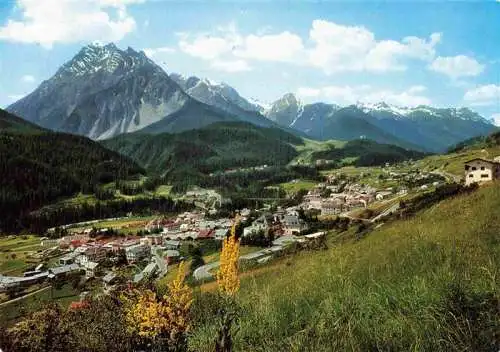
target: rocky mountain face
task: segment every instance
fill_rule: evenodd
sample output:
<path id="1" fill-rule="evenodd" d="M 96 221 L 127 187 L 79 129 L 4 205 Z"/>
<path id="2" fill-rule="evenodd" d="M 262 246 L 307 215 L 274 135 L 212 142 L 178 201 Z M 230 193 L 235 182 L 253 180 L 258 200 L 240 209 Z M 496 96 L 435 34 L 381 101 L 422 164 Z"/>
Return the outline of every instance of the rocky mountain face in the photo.
<path id="1" fill-rule="evenodd" d="M 219 83 L 213 82 L 207 79 L 201 79 L 194 76 L 188 77 L 175 73 L 171 73 L 169 76 L 188 94 L 199 101 L 226 111 L 239 113 L 242 109 L 246 111 L 261 112 L 261 107 L 251 103 L 240 95 L 234 88 L 224 83 Z"/>
<path id="2" fill-rule="evenodd" d="M 264 111 L 264 114 L 270 119 L 281 125 L 293 127 L 294 121 L 301 115 L 303 111 L 303 106 L 292 93 L 288 93 L 281 98 L 274 102 L 271 107 Z"/>
<path id="3" fill-rule="evenodd" d="M 130 48 L 124 51 L 120 50 L 113 43 L 105 46 L 90 45 L 83 48 L 73 59 L 62 66 L 53 77 L 43 83 L 33 92 L 10 106 L 7 110 L 49 129 L 87 136 L 96 139 L 102 139 L 126 132 L 136 131 L 179 110 L 191 99 L 162 69 L 147 58 L 143 52 L 137 52 Z"/>
<path id="4" fill-rule="evenodd" d="M 368 138 L 383 143 L 389 143 L 430 152 L 441 152 L 461 141 L 475 136 L 489 134 L 496 128 L 491 122 L 467 108 L 435 108 L 427 106 L 420 106 L 413 108 L 393 106 L 385 103 L 371 104 L 360 104 L 343 107 L 333 104 L 318 103 L 302 105 L 292 94 L 287 94 L 272 104 L 271 108 L 265 111 L 265 115 L 270 119 L 284 126 L 290 127 L 303 132 L 313 138 L 324 140 L 331 139 L 349 140 L 360 138 Z"/>
<path id="5" fill-rule="evenodd" d="M 250 103 L 239 95 L 233 88 L 225 84 L 217 84 L 194 77 L 186 78 L 174 74 L 170 76 L 143 53 L 131 49 L 121 50 L 113 44 L 103 45 L 92 44 L 85 47 L 71 60 L 62 66 L 53 77 L 41 84 L 35 91 L 8 107 L 7 110 L 41 126 L 54 130 L 87 136 L 94 139 L 106 139 L 122 133 L 138 131 L 148 126 L 148 131 L 161 132 L 176 132 L 203 127 L 211 123 L 223 121 L 243 121 L 266 127 L 276 126 L 273 122 L 261 115 L 258 106 Z"/>

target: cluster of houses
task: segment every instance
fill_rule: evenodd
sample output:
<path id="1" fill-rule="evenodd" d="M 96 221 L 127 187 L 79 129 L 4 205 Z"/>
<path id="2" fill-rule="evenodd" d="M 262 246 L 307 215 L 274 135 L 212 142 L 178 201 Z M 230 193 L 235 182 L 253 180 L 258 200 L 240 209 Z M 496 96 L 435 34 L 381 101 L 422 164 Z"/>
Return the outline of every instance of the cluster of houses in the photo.
<path id="1" fill-rule="evenodd" d="M 349 211 L 356 208 L 365 207 L 375 200 L 380 200 L 392 194 L 392 190 L 386 190 L 377 192 L 375 188 L 369 186 L 357 184 L 358 183 L 334 185 L 329 183 L 325 184 L 321 183 L 307 193 L 304 197 L 301 206 L 304 209 L 316 209 L 320 211 L 322 215 L 329 215 L 338 214 Z M 325 190 L 328 190 L 327 196 L 325 196 Z"/>
<path id="2" fill-rule="evenodd" d="M 267 169 L 270 167 L 266 164 L 263 165 L 243 168 L 237 168 L 225 169 L 227 170 L 211 173 L 209 174 L 211 177 L 223 174 L 232 174 L 240 172 L 260 171 L 262 171 Z"/>
<path id="3" fill-rule="evenodd" d="M 270 231 L 274 232 L 275 237 L 282 236 L 303 234 L 308 229 L 308 225 L 300 218 L 296 208 L 290 208 L 284 209 L 278 208 L 278 210 L 272 214 L 264 214 L 256 219 L 248 226 L 243 229 L 243 236 L 247 236 L 261 232 L 266 234 Z"/>
<path id="4" fill-rule="evenodd" d="M 206 219 L 204 213 L 193 211 L 195 212 L 186 212 L 178 215 L 175 219 L 163 218 L 156 219 L 147 224 L 145 228 L 148 232 L 157 233 L 162 239 L 171 241 L 194 240 L 201 240 L 210 239 L 221 240 L 225 237 L 234 220 L 227 218 L 212 220 Z M 250 210 L 244 209 L 240 212 L 244 221 L 250 213 Z"/>

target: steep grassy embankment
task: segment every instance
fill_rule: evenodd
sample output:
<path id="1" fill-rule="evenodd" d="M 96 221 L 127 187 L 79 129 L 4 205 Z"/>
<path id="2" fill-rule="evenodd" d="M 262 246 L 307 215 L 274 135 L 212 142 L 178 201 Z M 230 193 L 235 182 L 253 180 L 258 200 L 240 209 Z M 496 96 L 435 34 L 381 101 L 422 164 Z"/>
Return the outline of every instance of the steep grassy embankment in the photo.
<path id="1" fill-rule="evenodd" d="M 500 185 L 485 187 L 470 195 L 446 200 L 418 214 L 414 218 L 385 225 L 359 240 L 336 245 L 326 251 L 318 253 L 304 253 L 286 260 L 287 265 L 277 265 L 275 270 L 256 277 L 243 279 L 238 299 L 242 307 L 240 331 L 236 338 L 236 350 L 245 351 L 496 351 L 500 343 L 500 238 L 498 234 L 500 229 Z M 191 343 L 193 351 L 208 351 L 216 331 L 213 320 L 209 315 L 195 330 Z M 209 300 L 205 295 L 207 308 Z"/>

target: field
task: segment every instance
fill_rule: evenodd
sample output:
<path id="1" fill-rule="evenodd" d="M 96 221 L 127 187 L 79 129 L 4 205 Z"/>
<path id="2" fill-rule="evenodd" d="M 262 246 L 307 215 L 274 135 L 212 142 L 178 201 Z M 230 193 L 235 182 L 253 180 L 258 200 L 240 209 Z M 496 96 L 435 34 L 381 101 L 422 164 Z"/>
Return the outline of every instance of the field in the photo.
<path id="1" fill-rule="evenodd" d="M 492 351 L 498 349 L 498 339 L 500 308 L 500 243 L 498 236 L 500 220 L 496 213 L 500 207 L 500 185 L 481 188 L 475 193 L 441 202 L 409 219 L 386 224 L 357 240 L 353 236 L 344 243 L 331 246 L 328 250 L 318 253 L 304 252 L 297 255 L 285 265 L 277 265 L 271 270 L 243 277 L 238 299 L 241 309 L 239 332 L 236 336 L 235 351 L 358 351 L 381 350 L 420 351 Z M 206 318 L 194 331 L 190 342 L 192 350 L 208 351 L 216 329 L 211 318 Z M 204 305 L 202 295 L 199 304 Z"/>
<path id="2" fill-rule="evenodd" d="M 49 302 L 57 302 L 66 308 L 72 301 L 78 301 L 80 292 L 78 290 L 74 290 L 70 284 L 65 284 L 59 289 L 53 289 L 48 286 L 42 288 L 34 293 L 23 298 L 2 304 L 0 304 L 0 318 L 6 321 L 15 319 L 23 315 L 27 312 L 36 311 L 45 304 Z"/>
<path id="3" fill-rule="evenodd" d="M 136 233 L 140 230 L 143 230 L 146 224 L 158 216 L 145 216 L 143 217 L 131 217 L 112 220 L 104 220 L 94 223 L 87 225 L 72 227 L 68 229 L 71 232 L 80 232 L 85 229 L 94 227 L 98 229 L 107 228 L 117 229 L 119 233 L 130 234 Z"/>
<path id="4" fill-rule="evenodd" d="M 31 260 L 32 264 L 30 264 L 28 256 L 42 249 L 40 237 L 32 236 L 18 236 L 14 237 L 8 237 L 0 238 L 0 274 L 5 275 L 10 275 L 14 276 L 21 275 L 28 267 L 37 263 L 37 260 Z"/>
<path id="5" fill-rule="evenodd" d="M 337 141 L 333 140 L 325 141 L 317 141 L 308 139 L 304 139 L 304 144 L 295 146 L 295 147 L 299 154 L 291 163 L 309 163 L 313 161 L 312 155 L 314 152 L 327 150 L 332 146 L 336 148 L 341 148 L 347 143 L 344 141 Z"/>
<path id="6" fill-rule="evenodd" d="M 295 180 L 297 181 L 292 181 L 284 183 L 279 184 L 287 193 L 288 194 L 292 194 L 302 189 L 309 190 L 313 189 L 318 183 L 317 181 L 305 180 Z"/>

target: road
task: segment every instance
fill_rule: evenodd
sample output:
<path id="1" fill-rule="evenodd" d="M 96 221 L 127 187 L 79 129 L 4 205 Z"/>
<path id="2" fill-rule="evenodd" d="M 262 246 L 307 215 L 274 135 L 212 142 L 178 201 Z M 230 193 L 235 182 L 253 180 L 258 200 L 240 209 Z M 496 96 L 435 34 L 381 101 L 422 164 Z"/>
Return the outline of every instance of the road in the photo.
<path id="1" fill-rule="evenodd" d="M 164 259 L 161 254 L 159 254 L 161 250 L 160 249 L 156 249 L 155 251 L 154 249 L 154 259 L 158 267 L 158 279 L 162 278 L 167 273 L 168 267 Z"/>
<path id="2" fill-rule="evenodd" d="M 400 206 L 398 202 L 387 209 L 375 217 L 370 220 L 370 222 L 374 223 L 375 222 L 379 219 L 394 212 L 398 210 Z"/>
<path id="3" fill-rule="evenodd" d="M 45 287 L 27 294 L 2 303 L 1 302 L 0 307 L 19 301 L 31 296 L 35 295 L 39 293 L 47 290 L 51 288 L 51 286 L 46 286 L 48 287 Z"/>
<path id="4" fill-rule="evenodd" d="M 452 180 L 451 181 L 456 183 L 460 183 L 462 179 L 461 177 L 441 170 L 435 170 L 430 172 L 431 173 L 443 177 L 448 181 Z"/>
<path id="5" fill-rule="evenodd" d="M 202 266 L 197 268 L 193 273 L 193 277 L 197 280 L 211 279 L 213 275 L 209 272 L 213 269 L 218 267 L 220 263 L 218 262 L 213 262 Z M 269 249 L 265 248 L 255 252 L 249 253 L 240 257 L 240 260 L 249 260 L 263 256 L 269 254 Z"/>

